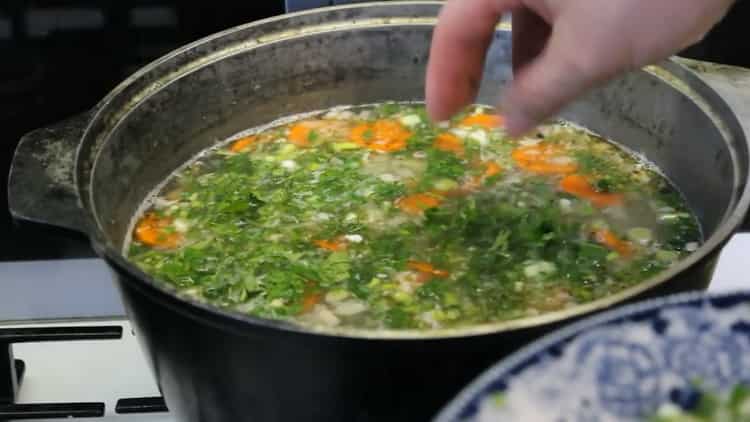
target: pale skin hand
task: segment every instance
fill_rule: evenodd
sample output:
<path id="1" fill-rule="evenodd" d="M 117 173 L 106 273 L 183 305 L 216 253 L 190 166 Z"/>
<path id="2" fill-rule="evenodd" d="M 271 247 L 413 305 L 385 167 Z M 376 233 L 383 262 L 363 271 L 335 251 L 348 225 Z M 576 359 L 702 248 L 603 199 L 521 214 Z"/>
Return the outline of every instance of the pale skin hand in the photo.
<path id="1" fill-rule="evenodd" d="M 426 83 L 426 100 L 429 113 L 436 120 L 445 120 L 475 99 L 484 64 L 485 55 L 497 23 L 504 13 L 513 12 L 513 50 L 514 80 L 504 94 L 501 106 L 507 131 L 514 136 L 522 134 L 558 111 L 570 101 L 623 72 L 657 62 L 698 41 L 724 16 L 734 0 L 448 0 L 442 11 L 434 34 Z"/>

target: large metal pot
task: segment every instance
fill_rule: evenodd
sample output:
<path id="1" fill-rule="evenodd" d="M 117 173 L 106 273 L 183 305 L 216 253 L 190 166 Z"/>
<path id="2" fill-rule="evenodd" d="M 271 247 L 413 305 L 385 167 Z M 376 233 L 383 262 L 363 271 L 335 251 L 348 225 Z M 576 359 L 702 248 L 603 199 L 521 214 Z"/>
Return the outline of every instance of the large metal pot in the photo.
<path id="1" fill-rule="evenodd" d="M 421 100 L 429 43 L 440 2 L 389 2 L 327 9 L 279 17 L 228 30 L 179 49 L 137 72 L 85 115 L 27 135 L 18 146 L 10 178 L 10 204 L 13 216 L 83 231 L 112 268 L 125 303 L 171 411 L 180 421 L 425 420 L 465 383 L 493 361 L 564 322 L 640 297 L 707 287 L 719 249 L 740 226 L 750 204 L 747 139 L 729 108 L 715 93 L 686 70 L 671 62 L 634 72 L 579 101 L 564 112 L 564 116 L 645 154 L 679 185 L 698 216 L 708 239 L 704 246 L 674 268 L 625 292 L 570 310 L 512 322 L 437 332 L 367 332 L 311 333 L 287 324 L 224 311 L 183 299 L 130 264 L 121 253 L 130 220 L 143 198 L 176 168 L 204 148 L 239 131 L 283 116 L 343 104 L 369 103 L 386 100 Z M 510 77 L 510 28 L 500 25 L 489 55 L 479 101 L 494 104 L 498 90 Z"/>

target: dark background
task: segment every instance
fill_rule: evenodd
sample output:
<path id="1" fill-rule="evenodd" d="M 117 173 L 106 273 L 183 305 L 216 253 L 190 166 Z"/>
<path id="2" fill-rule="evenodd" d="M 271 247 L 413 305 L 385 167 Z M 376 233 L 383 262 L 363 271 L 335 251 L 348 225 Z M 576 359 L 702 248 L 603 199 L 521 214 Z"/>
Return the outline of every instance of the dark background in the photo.
<path id="1" fill-rule="evenodd" d="M 64 0 L 0 0 L 0 261 L 92 256 L 85 240 L 64 232 L 38 226 L 12 222 L 7 211 L 6 185 L 8 167 L 17 141 L 25 133 L 90 108 L 118 83 L 139 67 L 181 45 L 226 28 L 284 12 L 284 2 L 280 0 L 228 1 L 216 0 L 196 2 L 147 0 L 139 1 L 115 0 L 100 1 Z M 750 67 L 750 45 L 747 41 L 750 4 L 747 0 L 739 0 L 732 12 L 702 43 L 687 50 L 683 55 L 699 59 Z"/>
<path id="2" fill-rule="evenodd" d="M 7 174 L 13 151 L 20 137 L 26 132 L 49 124 L 92 107 L 116 85 L 140 67 L 179 46 L 224 29 L 284 12 L 284 2 L 271 0 L 229 1 L 215 0 L 194 2 L 150 0 L 134 1 L 122 0 L 90 1 L 74 0 L 0 0 L 0 261 L 92 256 L 86 241 L 68 233 L 39 226 L 12 222 L 7 210 Z"/>

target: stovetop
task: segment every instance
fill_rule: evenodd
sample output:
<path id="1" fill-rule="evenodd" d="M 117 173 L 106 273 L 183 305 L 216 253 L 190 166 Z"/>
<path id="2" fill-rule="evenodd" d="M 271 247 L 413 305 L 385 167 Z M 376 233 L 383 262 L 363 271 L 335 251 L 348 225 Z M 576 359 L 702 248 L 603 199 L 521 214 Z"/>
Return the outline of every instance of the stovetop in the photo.
<path id="1" fill-rule="evenodd" d="M 125 319 L 109 319 L 80 322 L 62 321 L 0 326 L 0 344 L 12 336 L 21 341 L 36 341 L 32 343 L 19 343 L 12 346 L 13 356 L 6 356 L 0 349 L 0 420 L 20 418 L 37 421 L 52 421 L 66 415 L 103 421 L 171 422 L 175 421 L 169 413 L 138 345 L 136 336 Z M 4 372 L 11 361 L 20 383 L 14 405 L 3 404 L 3 393 L 9 390 L 1 383 L 10 379 Z"/>

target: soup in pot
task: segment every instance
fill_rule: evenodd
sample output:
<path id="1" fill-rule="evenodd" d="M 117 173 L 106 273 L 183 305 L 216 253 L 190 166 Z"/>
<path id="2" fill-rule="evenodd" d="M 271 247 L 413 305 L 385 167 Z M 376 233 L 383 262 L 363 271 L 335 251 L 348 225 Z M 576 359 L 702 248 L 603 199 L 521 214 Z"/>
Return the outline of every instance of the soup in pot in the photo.
<path id="1" fill-rule="evenodd" d="M 702 237 L 697 222 L 680 193 L 651 164 L 601 138 L 565 122 L 546 125 L 527 137 L 512 139 L 503 131 L 503 120 L 487 107 L 475 106 L 448 122 L 431 123 L 421 104 L 387 104 L 363 107 L 339 108 L 292 119 L 241 134 L 204 153 L 175 173 L 154 195 L 134 222 L 128 257 L 157 280 L 204 302 L 252 315 L 309 325 L 371 329 L 432 329 L 473 325 L 533 316 L 582 304 L 619 292 L 663 271 L 698 247 Z"/>

